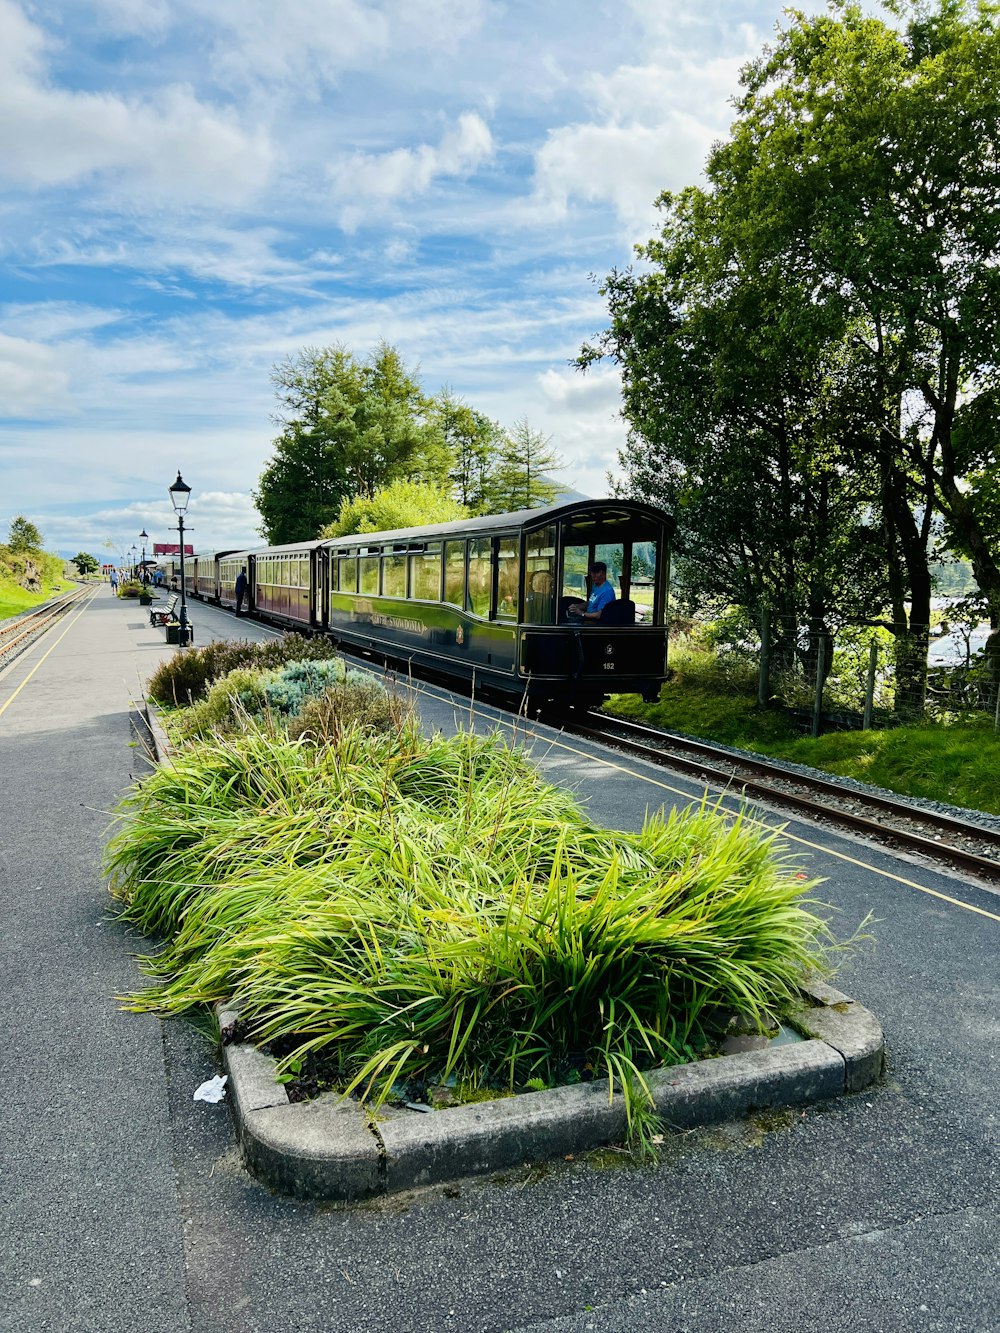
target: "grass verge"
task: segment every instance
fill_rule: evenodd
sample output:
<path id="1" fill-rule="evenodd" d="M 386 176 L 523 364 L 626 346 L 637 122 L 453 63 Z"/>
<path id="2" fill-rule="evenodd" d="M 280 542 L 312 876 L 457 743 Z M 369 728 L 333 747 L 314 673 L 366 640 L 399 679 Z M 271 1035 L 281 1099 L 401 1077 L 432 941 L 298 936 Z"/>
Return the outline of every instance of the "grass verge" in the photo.
<path id="1" fill-rule="evenodd" d="M 606 707 L 611 713 L 806 765 L 876 785 L 900 794 L 941 801 L 969 809 L 1000 814 L 1000 787 L 995 776 L 1000 769 L 1000 737 L 989 718 L 973 722 L 931 722 L 885 730 L 834 732 L 817 738 L 803 737 L 783 712 L 758 710 L 755 699 L 719 687 L 710 689 L 689 678 L 667 682 L 657 703 L 645 704 L 638 695 L 615 696 Z"/>
<path id="2" fill-rule="evenodd" d="M 14 616 L 40 605 L 58 595 L 69 590 L 75 585 L 64 579 L 59 579 L 46 583 L 40 592 L 30 592 L 13 580 L 0 577 L 0 620 Z"/>

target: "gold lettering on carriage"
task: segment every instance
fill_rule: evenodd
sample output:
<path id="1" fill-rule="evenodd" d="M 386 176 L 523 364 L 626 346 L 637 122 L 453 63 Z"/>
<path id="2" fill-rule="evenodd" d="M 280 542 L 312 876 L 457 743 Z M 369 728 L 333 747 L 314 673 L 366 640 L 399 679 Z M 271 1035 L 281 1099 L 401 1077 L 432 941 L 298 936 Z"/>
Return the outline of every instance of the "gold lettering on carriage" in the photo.
<path id="1" fill-rule="evenodd" d="M 372 625 L 402 630 L 408 632 L 423 635 L 425 627 L 418 619 L 381 614 L 372 612 L 370 619 Z"/>

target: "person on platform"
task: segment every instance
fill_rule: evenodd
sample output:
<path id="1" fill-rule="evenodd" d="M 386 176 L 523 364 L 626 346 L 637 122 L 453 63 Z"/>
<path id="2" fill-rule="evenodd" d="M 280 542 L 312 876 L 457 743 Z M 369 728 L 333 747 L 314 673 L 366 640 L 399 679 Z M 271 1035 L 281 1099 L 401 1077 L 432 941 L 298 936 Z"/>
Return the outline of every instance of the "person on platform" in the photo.
<path id="1" fill-rule="evenodd" d="M 607 565 L 603 562 L 596 562 L 590 567 L 591 589 L 587 602 L 578 601 L 570 603 L 566 609 L 567 615 L 574 620 L 595 622 L 600 620 L 603 609 L 617 598 L 613 587 L 607 580 Z"/>
<path id="2" fill-rule="evenodd" d="M 118 586 L 118 573 L 116 568 L 112 567 L 109 574 L 109 579 L 112 589 L 113 595 L 117 596 Z"/>
<path id="3" fill-rule="evenodd" d="M 235 581 L 236 611 L 237 616 L 242 615 L 244 602 L 247 598 L 248 588 L 248 581 L 245 567 L 242 567 Z"/>

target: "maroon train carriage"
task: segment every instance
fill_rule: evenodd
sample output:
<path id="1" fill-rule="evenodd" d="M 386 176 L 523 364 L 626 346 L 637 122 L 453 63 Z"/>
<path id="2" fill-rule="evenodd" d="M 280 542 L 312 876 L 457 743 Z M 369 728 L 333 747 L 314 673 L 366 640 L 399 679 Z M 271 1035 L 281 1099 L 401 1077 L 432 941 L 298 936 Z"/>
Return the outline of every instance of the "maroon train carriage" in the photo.
<path id="1" fill-rule="evenodd" d="M 219 573 L 221 561 L 230 553 L 225 550 L 218 552 L 200 552 L 190 557 L 186 557 L 185 568 L 186 585 L 188 593 L 204 601 L 218 603 L 220 599 L 220 584 Z"/>
<path id="2" fill-rule="evenodd" d="M 304 630 L 315 630 L 322 627 L 323 565 L 319 555 L 322 543 L 314 541 L 236 553 L 226 567 L 227 591 L 230 574 L 232 578 L 232 603 L 235 607 L 235 579 L 241 566 L 247 567 L 249 583 L 249 605 L 252 612 L 262 618 L 287 627 Z"/>

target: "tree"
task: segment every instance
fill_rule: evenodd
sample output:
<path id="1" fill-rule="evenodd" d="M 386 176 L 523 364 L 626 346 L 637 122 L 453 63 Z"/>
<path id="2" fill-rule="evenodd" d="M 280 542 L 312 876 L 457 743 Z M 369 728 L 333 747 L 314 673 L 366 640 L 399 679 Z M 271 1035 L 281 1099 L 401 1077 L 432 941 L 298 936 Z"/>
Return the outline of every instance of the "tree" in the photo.
<path id="1" fill-rule="evenodd" d="M 424 396 L 415 374 L 407 369 L 395 348 L 382 341 L 362 366 L 362 392 L 355 414 L 357 439 L 348 459 L 348 469 L 352 484 L 352 494 L 370 496 L 393 480 L 405 478 L 446 485 L 451 460 L 439 428 L 434 420 L 431 401 Z"/>
<path id="2" fill-rule="evenodd" d="M 16 515 L 9 524 L 8 547 L 10 551 L 16 553 L 41 551 L 43 544 L 43 539 L 38 527 L 23 515 Z"/>
<path id="3" fill-rule="evenodd" d="M 443 489 L 430 483 L 400 479 L 375 492 L 373 496 L 360 496 L 342 502 L 337 519 L 324 527 L 320 537 L 334 537 L 358 533 L 375 532 L 449 522 L 468 516 L 468 510 Z"/>
<path id="4" fill-rule="evenodd" d="M 360 368 L 345 348 L 307 348 L 275 365 L 271 377 L 279 405 L 273 419 L 283 432 L 274 440 L 275 455 L 263 471 L 252 497 L 262 519 L 262 534 L 269 543 L 278 544 L 310 539 L 335 516 L 341 501 L 350 491 L 345 457 L 355 438 L 354 411 L 361 394 Z"/>
<path id="5" fill-rule="evenodd" d="M 505 434 L 500 442 L 499 454 L 486 480 L 484 500 L 484 513 L 499 513 L 531 508 L 551 503 L 558 492 L 558 486 L 549 479 L 548 473 L 562 468 L 564 463 L 550 446 L 551 438 L 531 428 L 526 417 L 522 417 L 515 424 L 513 431 Z"/>
<path id="6" fill-rule="evenodd" d="M 262 518 L 262 534 L 269 543 L 277 545 L 314 538 L 323 526 L 332 520 L 348 490 L 348 479 L 342 449 L 338 448 L 337 431 L 333 426 L 311 429 L 297 423 L 290 423 L 274 442 L 275 455 L 264 470 L 252 498 Z"/>
<path id="7" fill-rule="evenodd" d="M 449 479 L 457 499 L 473 516 L 488 512 L 491 481 L 506 441 L 506 435 L 501 425 L 453 395 L 450 389 L 444 387 L 432 402 L 432 415 L 452 460 Z"/>
<path id="8" fill-rule="evenodd" d="M 253 498 L 263 520 L 263 532 L 269 541 L 279 543 L 314 537 L 321 527 L 334 520 L 343 499 L 371 495 L 395 479 L 406 478 L 445 484 L 451 462 L 450 453 L 414 373 L 407 369 L 396 349 L 383 342 L 361 363 L 345 347 L 308 348 L 278 364 L 271 373 L 280 406 L 275 418 L 283 433 L 275 440 L 275 456 L 264 470 Z"/>
<path id="9" fill-rule="evenodd" d="M 81 552 L 72 559 L 72 563 L 76 565 L 77 569 L 81 576 L 97 572 L 99 568 L 99 562 L 93 555 Z"/>
<path id="10" fill-rule="evenodd" d="M 967 556 L 1000 625 L 1000 549 L 991 496 L 997 441 L 993 403 L 1000 383 L 995 340 L 1000 319 L 1000 271 L 996 263 L 1000 218 L 1000 46 L 993 5 L 940 0 L 935 5 L 887 5 L 904 23 L 899 31 L 863 14 L 856 4 L 836 3 L 832 14 L 809 18 L 796 11 L 770 51 L 747 67 L 731 140 L 712 151 L 707 168 L 709 188 L 661 198 L 666 220 L 661 237 L 642 252 L 655 269 L 638 277 L 611 275 L 621 285 L 623 320 L 582 361 L 605 351 L 620 357 L 627 379 L 625 403 L 650 398 L 642 383 L 645 352 L 655 364 L 657 349 L 627 340 L 663 295 L 660 323 L 678 354 L 691 351 L 693 323 L 707 310 L 743 324 L 734 343 L 749 380 L 759 365 L 765 383 L 747 403 L 748 423 L 758 402 L 782 406 L 771 372 L 788 347 L 802 368 L 795 394 L 812 458 L 818 445 L 830 455 L 837 487 L 846 468 L 879 536 L 885 580 L 883 595 L 896 641 L 899 693 L 919 707 L 924 686 L 931 589 L 930 562 L 934 510 L 943 514 L 954 548 Z M 675 406 L 646 403 L 632 425 L 660 450 L 657 432 Z M 717 376 L 712 373 L 702 402 L 715 423 Z"/>

